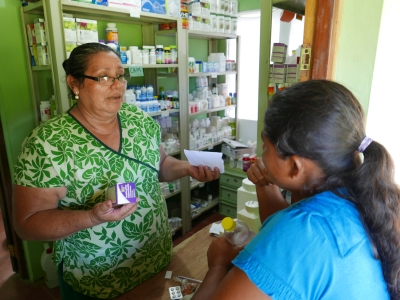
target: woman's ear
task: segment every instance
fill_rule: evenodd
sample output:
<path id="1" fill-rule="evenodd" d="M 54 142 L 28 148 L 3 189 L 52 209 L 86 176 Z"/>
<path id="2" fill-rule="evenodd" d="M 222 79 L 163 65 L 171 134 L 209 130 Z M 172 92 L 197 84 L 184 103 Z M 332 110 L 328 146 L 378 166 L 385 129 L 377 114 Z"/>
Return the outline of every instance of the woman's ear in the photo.
<path id="1" fill-rule="evenodd" d="M 76 91 L 74 89 L 80 88 L 79 87 L 79 83 L 77 79 L 70 75 L 68 75 L 66 80 L 69 87 L 72 91 Z"/>
<path id="2" fill-rule="evenodd" d="M 304 159 L 301 157 L 296 155 L 292 155 L 287 159 L 286 164 L 287 162 L 289 170 L 288 168 L 289 173 L 288 174 L 291 179 L 291 180 L 302 181 L 305 174 L 305 167 L 306 167 Z"/>

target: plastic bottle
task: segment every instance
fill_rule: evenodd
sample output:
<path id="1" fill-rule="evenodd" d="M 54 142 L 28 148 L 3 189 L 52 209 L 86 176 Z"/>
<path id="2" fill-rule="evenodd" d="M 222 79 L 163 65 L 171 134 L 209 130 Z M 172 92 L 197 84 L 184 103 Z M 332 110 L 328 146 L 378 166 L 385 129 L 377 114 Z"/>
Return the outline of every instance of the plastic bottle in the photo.
<path id="1" fill-rule="evenodd" d="M 242 160 L 243 166 L 243 171 L 247 172 L 247 171 L 251 165 L 251 159 L 249 154 L 243 154 Z"/>
<path id="2" fill-rule="evenodd" d="M 147 87 L 146 92 L 147 90 L 147 98 L 151 98 L 151 100 L 154 96 L 154 90 L 152 85 L 150 83 Z"/>
<path id="3" fill-rule="evenodd" d="M 107 44 L 115 50 L 117 50 L 119 45 L 118 29 L 116 28 L 116 24 L 114 23 L 107 23 L 106 34 L 106 40 Z M 111 45 L 114 44 L 115 46 Z"/>
<path id="4" fill-rule="evenodd" d="M 243 246 L 250 242 L 253 237 L 255 236 L 254 232 L 250 231 L 246 223 L 237 219 L 233 219 L 229 217 L 225 217 L 222 221 L 222 226 L 224 229 L 224 236 L 229 242 L 237 247 Z"/>
<path id="5" fill-rule="evenodd" d="M 171 54 L 170 47 L 164 47 L 164 63 L 167 64 L 171 64 Z"/>
<path id="6" fill-rule="evenodd" d="M 135 91 L 136 100 L 139 101 L 140 101 L 142 97 L 141 94 L 141 90 L 140 86 L 136 86 Z"/>
<path id="7" fill-rule="evenodd" d="M 156 64 L 163 64 L 164 62 L 164 54 L 163 45 L 156 45 L 156 51 L 155 49 L 156 57 Z"/>
<path id="8" fill-rule="evenodd" d="M 171 58 L 171 62 L 172 64 L 176 64 L 178 63 L 177 52 L 176 45 L 170 45 Z"/>
<path id="9" fill-rule="evenodd" d="M 41 121 L 45 121 L 49 120 L 51 115 L 50 108 L 50 101 L 41 101 L 40 106 L 40 113 Z"/>
<path id="10" fill-rule="evenodd" d="M 236 105 L 237 99 L 237 95 L 235 92 L 231 100 L 231 104 L 233 105 Z"/>
<path id="11" fill-rule="evenodd" d="M 46 285 L 50 288 L 53 288 L 58 286 L 59 284 L 58 277 L 55 264 L 52 260 L 52 249 L 49 245 L 48 243 L 44 243 L 44 251 L 41 256 L 41 266 L 44 272 L 44 276 Z"/>
<path id="12" fill-rule="evenodd" d="M 129 89 L 125 91 L 125 93 L 124 97 L 125 103 L 131 104 L 134 105 L 136 104 L 136 97 L 133 90 L 131 89 Z"/>

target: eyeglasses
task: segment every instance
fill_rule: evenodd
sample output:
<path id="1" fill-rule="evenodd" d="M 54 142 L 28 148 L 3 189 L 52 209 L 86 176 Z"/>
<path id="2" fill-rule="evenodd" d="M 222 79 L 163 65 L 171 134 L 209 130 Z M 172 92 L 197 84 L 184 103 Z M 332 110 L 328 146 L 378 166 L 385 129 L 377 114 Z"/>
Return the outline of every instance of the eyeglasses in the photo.
<path id="1" fill-rule="evenodd" d="M 116 77 L 103 76 L 101 77 L 95 77 L 82 74 L 80 74 L 79 77 L 82 78 L 86 78 L 99 82 L 100 85 L 106 86 L 110 86 L 116 81 L 114 80 L 118 80 L 118 82 L 126 84 L 125 83 L 132 77 L 128 74 L 125 74 L 119 75 Z"/>

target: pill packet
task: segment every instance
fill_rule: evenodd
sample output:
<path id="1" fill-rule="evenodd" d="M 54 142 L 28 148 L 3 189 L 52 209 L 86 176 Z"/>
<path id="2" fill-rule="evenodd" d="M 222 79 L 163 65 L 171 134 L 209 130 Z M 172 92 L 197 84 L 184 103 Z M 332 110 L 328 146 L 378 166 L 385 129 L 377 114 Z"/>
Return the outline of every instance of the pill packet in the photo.
<path id="1" fill-rule="evenodd" d="M 195 293 L 201 282 L 201 281 L 189 278 L 187 278 L 180 276 L 176 276 L 175 275 L 174 280 L 181 283 L 181 287 L 182 295 L 185 296 Z"/>

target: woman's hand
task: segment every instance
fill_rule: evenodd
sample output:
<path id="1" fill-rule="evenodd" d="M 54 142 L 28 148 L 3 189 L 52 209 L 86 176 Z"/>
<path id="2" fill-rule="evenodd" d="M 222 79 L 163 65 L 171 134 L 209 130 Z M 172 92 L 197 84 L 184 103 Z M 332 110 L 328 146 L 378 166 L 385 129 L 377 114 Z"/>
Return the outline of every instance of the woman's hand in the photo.
<path id="1" fill-rule="evenodd" d="M 221 237 L 214 239 L 209 248 L 207 254 L 209 270 L 210 269 L 218 266 L 226 268 L 228 270 L 232 268 L 232 261 L 245 246 L 236 247 L 227 241 L 226 237 L 221 236 Z"/>
<path id="2" fill-rule="evenodd" d="M 272 183 L 269 179 L 267 170 L 262 160 L 262 158 L 257 158 L 247 171 L 247 175 L 249 180 L 256 185 L 261 186 L 271 185 Z"/>
<path id="3" fill-rule="evenodd" d="M 220 174 L 219 168 L 215 167 L 214 170 L 210 170 L 209 167 L 200 165 L 198 167 L 191 165 L 189 167 L 189 175 L 193 178 L 201 182 L 205 182 L 214 180 L 219 178 Z"/>
<path id="4" fill-rule="evenodd" d="M 105 222 L 109 222 L 122 220 L 136 211 L 138 207 L 138 203 L 136 203 L 141 199 L 137 198 L 137 202 L 135 203 L 131 203 L 112 207 L 112 200 L 107 200 L 101 203 L 97 203 L 90 211 L 90 217 L 94 225 L 95 226 Z"/>

